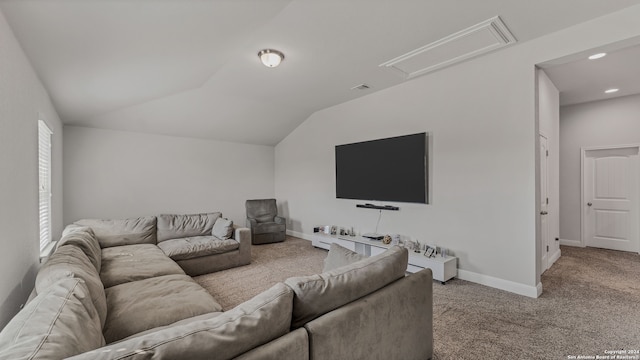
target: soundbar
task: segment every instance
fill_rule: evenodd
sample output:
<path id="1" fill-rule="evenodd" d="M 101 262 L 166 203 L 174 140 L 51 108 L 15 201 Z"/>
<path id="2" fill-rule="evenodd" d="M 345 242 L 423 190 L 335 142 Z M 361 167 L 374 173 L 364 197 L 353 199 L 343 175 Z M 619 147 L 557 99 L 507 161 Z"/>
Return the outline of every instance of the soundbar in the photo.
<path id="1" fill-rule="evenodd" d="M 375 209 L 384 210 L 390 210 L 395 211 L 399 210 L 399 207 L 388 205 L 380 206 L 382 205 L 376 205 L 368 203 L 364 204 L 357 204 L 356 207 L 361 208 Z"/>

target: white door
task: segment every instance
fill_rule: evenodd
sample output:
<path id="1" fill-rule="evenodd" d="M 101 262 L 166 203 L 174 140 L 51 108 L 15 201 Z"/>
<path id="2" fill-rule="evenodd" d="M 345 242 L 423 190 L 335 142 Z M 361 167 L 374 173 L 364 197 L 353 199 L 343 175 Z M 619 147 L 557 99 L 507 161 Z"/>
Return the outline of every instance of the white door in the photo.
<path id="1" fill-rule="evenodd" d="M 541 241 L 541 265 L 540 263 L 541 273 L 548 269 L 549 265 L 549 232 L 548 209 L 548 145 L 547 138 L 540 134 L 540 219 Z"/>
<path id="2" fill-rule="evenodd" d="M 617 250 L 636 252 L 640 251 L 640 236 L 639 198 L 640 190 L 639 177 L 640 167 L 638 146 L 629 146 L 625 147 L 616 147 L 592 149 L 583 149 L 583 196 L 582 203 L 583 211 L 582 215 L 583 223 L 583 243 L 587 246 Z"/>

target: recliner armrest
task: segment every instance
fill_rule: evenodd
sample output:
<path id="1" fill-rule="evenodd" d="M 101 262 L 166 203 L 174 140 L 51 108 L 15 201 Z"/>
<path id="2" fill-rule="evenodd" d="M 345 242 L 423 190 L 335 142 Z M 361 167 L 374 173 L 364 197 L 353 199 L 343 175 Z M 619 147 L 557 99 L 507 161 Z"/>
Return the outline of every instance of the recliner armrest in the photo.
<path id="1" fill-rule="evenodd" d="M 274 218 L 274 222 L 278 224 L 285 224 L 286 226 L 286 219 L 284 217 L 276 216 Z"/>
<path id="2" fill-rule="evenodd" d="M 257 221 L 253 218 L 247 218 L 246 221 L 246 226 L 251 229 L 257 226 Z"/>

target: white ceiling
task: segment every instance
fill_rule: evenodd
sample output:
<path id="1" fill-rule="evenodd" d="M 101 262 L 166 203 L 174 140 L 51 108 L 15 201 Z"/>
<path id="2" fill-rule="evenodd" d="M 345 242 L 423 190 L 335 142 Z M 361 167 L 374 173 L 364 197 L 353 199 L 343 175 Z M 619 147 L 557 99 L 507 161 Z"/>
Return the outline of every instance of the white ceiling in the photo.
<path id="1" fill-rule="evenodd" d="M 448 0 L 103 0 L 0 0 L 0 7 L 49 93 L 63 123 L 75 125 L 269 145 L 277 144 L 315 111 L 407 81 L 379 65 L 389 60 L 495 16 L 499 15 L 520 43 L 632 5 L 639 4 L 640 0 L 536 0 Z M 277 68 L 266 68 L 259 63 L 257 52 L 264 48 L 275 48 L 285 53 L 285 61 Z M 362 91 L 349 89 L 362 82 L 372 88 Z"/>
<path id="2" fill-rule="evenodd" d="M 560 104 L 564 106 L 636 94 L 640 93 L 640 45 L 628 46 L 624 44 L 612 44 L 606 47 L 591 50 L 562 59 L 555 60 L 541 66 L 560 92 Z M 605 57 L 589 61 L 588 56 L 602 52 L 607 53 Z M 619 92 L 607 94 L 603 91 L 613 88 L 618 88 Z"/>

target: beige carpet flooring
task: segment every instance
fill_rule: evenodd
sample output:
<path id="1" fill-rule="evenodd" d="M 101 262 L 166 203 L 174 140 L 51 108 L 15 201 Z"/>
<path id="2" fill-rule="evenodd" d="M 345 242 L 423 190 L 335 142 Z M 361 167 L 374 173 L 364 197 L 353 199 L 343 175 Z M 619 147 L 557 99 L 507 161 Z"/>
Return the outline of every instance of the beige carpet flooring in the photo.
<path id="1" fill-rule="evenodd" d="M 570 355 L 596 358 L 596 355 L 606 356 L 606 351 L 619 349 L 640 350 L 640 255 L 601 249 L 562 247 L 562 256 L 542 277 L 544 293 L 536 300 L 461 280 L 455 279 L 444 285 L 434 282 L 434 360 L 467 359 L 568 359 Z M 196 277 L 196 281 L 204 287 L 227 309 L 247 300 L 276 283 L 292 276 L 312 274 L 321 271 L 326 251 L 313 248 L 307 240 L 288 237 L 284 243 L 256 246 L 252 247 L 252 265 Z M 640 359 L 639 355 L 628 359 Z"/>
<path id="2" fill-rule="evenodd" d="M 322 271 L 327 251 L 313 247 L 310 241 L 288 236 L 285 242 L 252 246 L 252 261 L 250 265 L 230 269 L 193 278 L 201 285 L 206 288 L 225 310 L 230 309 L 289 277 L 314 274 Z"/>

